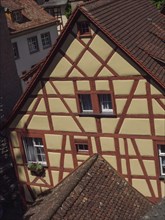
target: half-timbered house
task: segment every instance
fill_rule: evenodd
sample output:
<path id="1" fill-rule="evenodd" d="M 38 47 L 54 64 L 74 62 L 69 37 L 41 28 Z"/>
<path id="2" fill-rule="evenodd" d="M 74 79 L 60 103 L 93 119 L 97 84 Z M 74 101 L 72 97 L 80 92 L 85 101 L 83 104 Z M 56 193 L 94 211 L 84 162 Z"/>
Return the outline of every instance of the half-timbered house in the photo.
<path id="1" fill-rule="evenodd" d="M 165 158 L 165 141 L 164 136 L 165 132 L 164 109 L 165 105 L 163 93 L 165 85 L 165 72 L 164 41 L 165 37 L 164 22 L 164 16 L 147 0 L 134 1 L 130 0 L 125 1 L 121 0 L 112 1 L 108 0 L 94 0 L 76 8 L 59 38 L 47 58 L 38 67 L 34 76 L 25 93 L 17 104 L 8 124 L 10 131 L 11 149 L 18 178 L 28 201 L 32 200 L 35 194 L 39 194 L 45 190 L 54 186 L 93 153 L 98 153 L 112 165 L 118 172 L 124 176 L 129 183 L 152 201 L 156 201 L 164 196 Z M 39 174 L 32 172 L 32 164 L 40 163 L 45 171 Z"/>

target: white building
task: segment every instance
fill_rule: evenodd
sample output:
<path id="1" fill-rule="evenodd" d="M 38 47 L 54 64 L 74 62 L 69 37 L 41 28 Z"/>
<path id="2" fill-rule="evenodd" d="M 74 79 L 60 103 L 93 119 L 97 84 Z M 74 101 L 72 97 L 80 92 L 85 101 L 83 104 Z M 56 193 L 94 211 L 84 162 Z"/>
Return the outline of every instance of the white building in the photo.
<path id="1" fill-rule="evenodd" d="M 2 0 L 2 4 L 5 9 L 5 12 L 10 32 L 11 41 L 13 46 L 14 53 L 14 57 L 16 64 L 18 74 L 20 78 L 28 71 L 43 59 L 45 58 L 58 36 L 57 29 L 57 19 L 53 17 L 43 10 L 43 8 L 38 5 L 35 1 L 31 0 L 25 1 L 27 0 L 19 0 L 15 1 L 9 0 Z M 22 81 L 23 88 L 25 88 L 24 82 Z"/>

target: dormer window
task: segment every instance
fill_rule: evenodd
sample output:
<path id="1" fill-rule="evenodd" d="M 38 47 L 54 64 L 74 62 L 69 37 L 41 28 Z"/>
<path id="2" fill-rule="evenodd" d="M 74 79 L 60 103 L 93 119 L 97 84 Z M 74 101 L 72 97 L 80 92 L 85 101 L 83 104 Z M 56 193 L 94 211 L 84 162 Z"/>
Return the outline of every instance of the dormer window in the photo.
<path id="1" fill-rule="evenodd" d="M 23 21 L 23 17 L 20 10 L 16 10 L 18 11 L 13 11 L 12 13 L 13 21 L 19 23 L 21 23 Z"/>
<path id="2" fill-rule="evenodd" d="M 78 37 L 90 37 L 91 36 L 91 32 L 90 28 L 89 23 L 88 21 L 82 21 L 77 23 L 79 24 L 77 25 L 78 29 Z"/>

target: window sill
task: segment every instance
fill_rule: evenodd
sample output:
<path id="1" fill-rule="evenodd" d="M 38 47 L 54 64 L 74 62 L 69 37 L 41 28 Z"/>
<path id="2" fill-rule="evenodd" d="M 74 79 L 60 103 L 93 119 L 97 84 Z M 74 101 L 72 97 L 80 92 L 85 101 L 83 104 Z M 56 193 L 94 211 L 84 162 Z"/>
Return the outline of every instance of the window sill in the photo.
<path id="1" fill-rule="evenodd" d="M 165 175 L 161 175 L 163 176 L 159 176 L 159 180 L 161 180 L 165 181 Z"/>
<path id="2" fill-rule="evenodd" d="M 82 117 L 92 117 L 101 118 L 106 117 L 104 118 L 108 117 L 115 118 L 117 117 L 115 114 L 111 113 L 89 113 L 83 112 L 85 113 L 79 113 L 79 116 Z"/>
<path id="3" fill-rule="evenodd" d="M 82 38 L 91 38 L 92 36 L 90 33 L 88 34 L 84 34 L 77 36 L 81 39 Z"/>

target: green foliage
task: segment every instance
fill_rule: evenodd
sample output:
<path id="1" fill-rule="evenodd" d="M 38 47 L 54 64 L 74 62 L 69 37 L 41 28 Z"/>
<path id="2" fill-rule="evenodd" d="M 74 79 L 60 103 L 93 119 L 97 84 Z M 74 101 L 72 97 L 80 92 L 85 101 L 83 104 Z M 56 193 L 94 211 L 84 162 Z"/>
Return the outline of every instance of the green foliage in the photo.
<path id="1" fill-rule="evenodd" d="M 30 163 L 28 166 L 29 169 L 33 172 L 40 172 L 44 169 L 43 168 L 42 164 L 36 163 Z"/>
<path id="2" fill-rule="evenodd" d="M 68 3 L 66 6 L 65 10 L 65 14 L 67 18 L 68 20 L 72 12 L 71 8 L 71 4 Z"/>
<path id="3" fill-rule="evenodd" d="M 159 10 L 161 8 L 164 3 L 165 5 L 165 0 L 152 0 L 152 1 Z"/>

